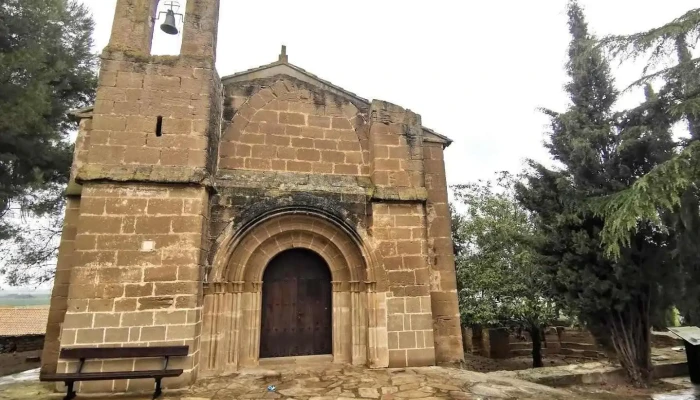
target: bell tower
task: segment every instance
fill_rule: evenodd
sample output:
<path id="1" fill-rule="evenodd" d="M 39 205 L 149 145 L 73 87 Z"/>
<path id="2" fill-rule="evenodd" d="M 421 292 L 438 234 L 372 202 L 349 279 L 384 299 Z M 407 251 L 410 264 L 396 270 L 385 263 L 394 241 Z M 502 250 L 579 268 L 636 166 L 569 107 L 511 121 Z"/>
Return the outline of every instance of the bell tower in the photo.
<path id="1" fill-rule="evenodd" d="M 58 310 L 49 322 L 49 328 L 60 326 L 60 337 L 48 337 L 43 370 L 63 372 L 75 367 L 57 358 L 59 348 L 79 346 L 134 346 L 189 345 L 189 356 L 171 362 L 173 368 L 184 368 L 184 375 L 163 382 L 165 387 L 179 387 L 193 382 L 198 372 L 202 306 L 202 281 L 209 213 L 208 177 L 215 168 L 222 106 L 221 82 L 214 66 L 220 0 L 189 0 L 184 11 L 183 39 L 180 56 L 151 56 L 151 50 L 158 0 L 118 0 L 110 42 L 103 52 L 96 99 L 90 123 L 81 124 L 72 175 L 75 181 L 70 210 L 76 222 L 62 237 L 72 239 L 71 246 L 61 246 L 59 260 L 67 258 L 65 312 Z M 152 380 L 81 382 L 80 391 L 119 392 L 153 388 Z M 83 371 L 123 370 L 125 362 L 140 370 L 160 360 L 137 360 L 115 363 L 87 362 Z"/>

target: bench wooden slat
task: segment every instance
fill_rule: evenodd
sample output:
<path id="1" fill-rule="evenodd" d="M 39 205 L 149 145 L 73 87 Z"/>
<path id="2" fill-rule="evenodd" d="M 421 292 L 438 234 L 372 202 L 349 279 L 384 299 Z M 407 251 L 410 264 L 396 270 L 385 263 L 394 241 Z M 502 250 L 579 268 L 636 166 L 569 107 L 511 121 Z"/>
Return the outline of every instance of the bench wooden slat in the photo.
<path id="1" fill-rule="evenodd" d="M 68 373 L 48 374 L 41 376 L 41 381 L 90 381 L 101 380 L 124 379 L 158 378 L 171 377 L 177 377 L 183 373 L 183 369 L 171 369 L 167 370 L 153 370 L 137 371 L 97 372 Z"/>
<path id="2" fill-rule="evenodd" d="M 64 381 L 67 387 L 67 393 L 64 400 L 71 400 L 75 398 L 74 383 L 82 381 L 93 381 L 127 379 L 155 379 L 154 399 L 158 398 L 162 392 L 161 382 L 163 378 L 180 376 L 184 372 L 183 369 L 167 369 L 169 357 L 180 357 L 188 355 L 189 346 L 156 346 L 152 347 L 99 347 L 95 348 L 81 347 L 60 349 L 60 359 L 80 359 L 80 364 L 76 372 L 70 373 L 40 374 L 40 381 Z M 165 358 L 163 369 L 157 370 L 125 371 L 99 372 L 81 372 L 86 360 L 99 359 L 132 358 L 157 358 Z"/>
<path id="3" fill-rule="evenodd" d="M 143 358 L 168 357 L 188 356 L 188 346 L 162 346 L 160 347 L 111 347 L 89 348 L 63 348 L 60 353 L 60 358 L 65 359 L 103 359 L 126 358 Z"/>

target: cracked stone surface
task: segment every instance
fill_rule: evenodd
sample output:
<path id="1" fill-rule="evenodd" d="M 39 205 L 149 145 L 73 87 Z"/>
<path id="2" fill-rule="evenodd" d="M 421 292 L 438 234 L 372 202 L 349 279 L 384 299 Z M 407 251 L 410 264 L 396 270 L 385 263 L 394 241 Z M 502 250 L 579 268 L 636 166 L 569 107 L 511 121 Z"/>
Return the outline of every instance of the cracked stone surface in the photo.
<path id="1" fill-rule="evenodd" d="M 193 387 L 183 390 L 166 392 L 162 398 L 172 400 L 218 400 L 251 399 L 338 400 L 354 399 L 383 400 L 429 400 L 444 399 L 457 400 L 526 399 L 549 400 L 584 400 L 571 392 L 507 377 L 491 376 L 480 373 L 456 369 L 436 367 L 374 370 L 344 365 L 326 364 L 311 366 L 294 365 L 267 370 L 246 370 L 231 375 L 200 379 Z M 26 400 L 45 399 L 59 399 L 64 395 L 52 392 L 52 385 L 31 381 L 10 382 L 0 388 L 0 399 Z M 142 396 L 128 395 L 129 399 L 150 399 L 150 393 Z M 267 391 L 270 385 L 275 386 L 275 392 Z M 110 397 L 117 399 L 122 396 Z"/>

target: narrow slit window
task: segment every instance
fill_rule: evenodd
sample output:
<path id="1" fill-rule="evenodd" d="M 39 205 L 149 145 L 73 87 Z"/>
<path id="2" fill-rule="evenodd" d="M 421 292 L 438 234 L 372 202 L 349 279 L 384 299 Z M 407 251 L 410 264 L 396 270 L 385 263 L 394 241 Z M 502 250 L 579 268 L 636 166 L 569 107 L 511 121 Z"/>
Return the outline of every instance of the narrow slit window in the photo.
<path id="1" fill-rule="evenodd" d="M 158 116 L 157 119 L 156 132 L 155 132 L 157 137 L 158 137 L 162 136 L 162 130 L 163 118 L 162 116 Z"/>

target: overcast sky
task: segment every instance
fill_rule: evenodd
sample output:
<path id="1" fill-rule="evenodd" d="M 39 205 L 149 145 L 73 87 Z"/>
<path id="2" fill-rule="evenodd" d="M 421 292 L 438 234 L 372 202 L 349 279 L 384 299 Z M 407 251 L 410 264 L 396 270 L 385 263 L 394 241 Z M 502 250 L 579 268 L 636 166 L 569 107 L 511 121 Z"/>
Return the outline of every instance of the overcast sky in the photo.
<path id="1" fill-rule="evenodd" d="M 320 0 L 221 0 L 217 68 L 221 76 L 276 61 L 281 44 L 286 44 L 290 62 L 365 98 L 386 100 L 410 109 L 422 115 L 424 125 L 452 138 L 454 142 L 446 151 L 447 176 L 450 184 L 490 177 L 499 170 L 521 171 L 525 158 L 549 159 L 541 145 L 548 120 L 536 110 L 540 106 L 564 111 L 568 99 L 562 88 L 567 79 L 564 69 L 569 39 L 564 0 L 433 1 L 356 0 L 351 2 Z M 648 0 L 581 0 L 591 30 L 597 35 L 632 33 L 662 24 L 697 6 L 697 0 L 652 1 Z M 92 10 L 96 22 L 95 47 L 100 50 L 108 43 L 116 0 L 83 0 Z M 177 39 L 158 32 L 153 48 L 160 53 L 169 53 L 178 47 Z M 618 86 L 624 87 L 638 76 L 639 68 L 630 66 L 616 71 Z M 634 103 L 640 94 L 627 95 L 622 105 Z"/>

